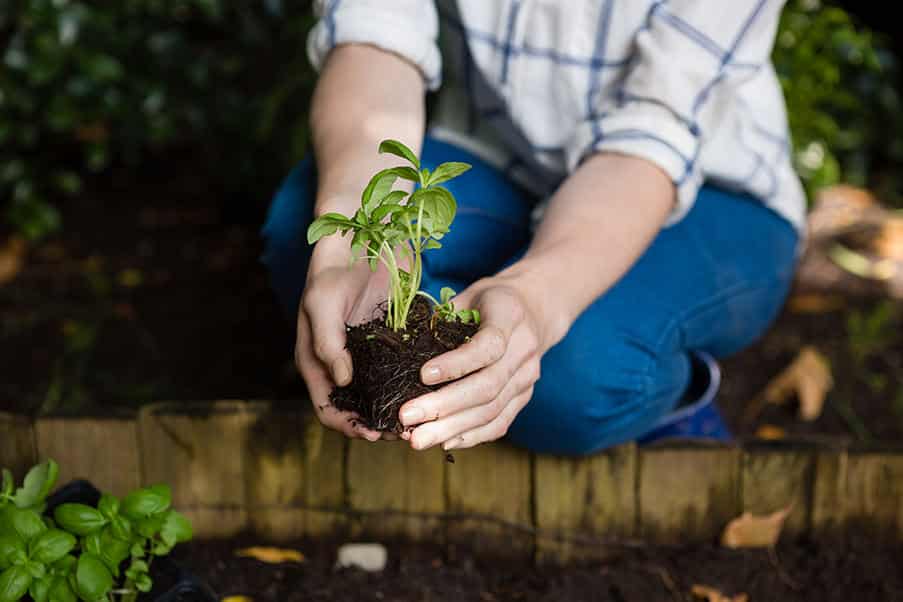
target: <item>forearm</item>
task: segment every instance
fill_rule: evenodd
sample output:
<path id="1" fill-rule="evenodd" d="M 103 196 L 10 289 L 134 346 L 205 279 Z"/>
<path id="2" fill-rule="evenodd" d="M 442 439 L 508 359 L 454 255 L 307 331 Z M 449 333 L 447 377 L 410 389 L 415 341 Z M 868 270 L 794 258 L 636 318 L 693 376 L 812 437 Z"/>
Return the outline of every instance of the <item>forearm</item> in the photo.
<path id="1" fill-rule="evenodd" d="M 338 47 L 330 54 L 319 80 L 313 97 L 310 122 L 318 171 L 317 214 L 333 211 L 348 213 L 354 211 L 360 201 L 360 194 L 371 176 L 380 169 L 397 164 L 397 158 L 377 154 L 377 147 L 382 140 L 389 138 L 398 139 L 419 154 L 425 127 L 425 88 L 421 75 L 415 67 L 397 55 L 364 45 L 346 45 Z"/>
<path id="2" fill-rule="evenodd" d="M 537 303 L 548 320 L 547 331 L 543 337 L 549 346 L 561 339 L 575 319 L 596 299 L 602 295 L 626 272 L 645 250 L 662 227 L 675 202 L 675 189 L 665 172 L 646 160 L 615 154 L 597 154 L 584 162 L 561 186 L 550 201 L 536 235 L 523 259 L 504 271 L 498 276 L 508 279 Z"/>

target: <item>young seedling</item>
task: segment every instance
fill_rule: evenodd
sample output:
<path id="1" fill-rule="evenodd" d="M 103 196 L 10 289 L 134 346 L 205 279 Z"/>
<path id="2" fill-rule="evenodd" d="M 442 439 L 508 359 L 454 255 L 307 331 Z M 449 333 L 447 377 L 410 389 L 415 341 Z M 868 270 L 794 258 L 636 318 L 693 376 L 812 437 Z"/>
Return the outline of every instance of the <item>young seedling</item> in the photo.
<path id="1" fill-rule="evenodd" d="M 419 290 L 422 277 L 422 254 L 425 250 L 441 248 L 440 240 L 448 232 L 457 210 L 457 204 L 449 189 L 439 185 L 465 173 L 472 166 L 458 162 L 443 163 L 432 172 L 425 168 L 421 169 L 419 160 L 407 146 L 395 140 L 385 140 L 379 146 L 379 153 L 389 153 L 405 159 L 410 165 L 387 168 L 374 175 L 362 193 L 360 209 L 351 217 L 336 213 L 327 213 L 315 220 L 308 229 L 307 237 L 310 245 L 337 232 L 343 236 L 352 232 L 351 244 L 353 260 L 366 259 L 373 271 L 382 263 L 389 272 L 387 325 L 396 332 L 406 327 L 408 314 L 415 297 L 419 294 L 433 300 L 445 319 L 459 318 L 479 322 L 479 313 L 471 310 L 456 313 L 448 300 L 454 293 L 444 295 L 441 303 Z M 398 178 L 412 182 L 418 186 L 412 193 L 392 189 Z"/>
<path id="2" fill-rule="evenodd" d="M 96 507 L 74 503 L 62 504 L 55 509 L 52 519 L 43 515 L 46 497 L 58 477 L 58 466 L 52 459 L 29 470 L 22 487 L 15 489 L 11 472 L 3 468 L 0 492 L 0 602 L 18 602 L 28 596 L 35 602 L 135 602 L 140 592 L 149 592 L 153 585 L 149 571 L 153 558 L 167 555 L 176 544 L 190 540 L 193 531 L 187 519 L 170 508 L 171 494 L 168 486 L 158 485 L 134 491 L 121 500 L 104 493 Z"/>
<path id="3" fill-rule="evenodd" d="M 440 301 L 437 301 L 427 293 L 421 291 L 420 294 L 430 299 L 435 305 L 435 310 L 432 320 L 434 325 L 437 318 L 450 322 L 459 321 L 465 324 L 474 323 L 479 324 L 480 320 L 480 311 L 473 309 L 455 310 L 454 303 L 450 300 L 455 296 L 456 292 L 449 287 L 443 287 L 440 291 Z"/>

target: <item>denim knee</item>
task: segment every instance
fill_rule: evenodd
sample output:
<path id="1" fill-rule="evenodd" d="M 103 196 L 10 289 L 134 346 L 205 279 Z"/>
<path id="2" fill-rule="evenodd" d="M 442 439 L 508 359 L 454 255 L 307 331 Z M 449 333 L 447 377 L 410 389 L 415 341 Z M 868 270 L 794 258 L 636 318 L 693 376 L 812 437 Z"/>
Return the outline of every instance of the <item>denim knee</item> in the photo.
<path id="1" fill-rule="evenodd" d="M 512 442 L 537 452 L 567 455 L 582 455 L 592 453 L 636 438 L 648 431 L 675 406 L 690 380 L 690 360 L 685 352 L 674 351 L 659 353 L 637 339 L 622 332 L 576 332 L 572 331 L 564 341 L 549 351 L 543 359 L 541 379 L 537 382 L 532 399 L 510 427 L 508 435 Z"/>

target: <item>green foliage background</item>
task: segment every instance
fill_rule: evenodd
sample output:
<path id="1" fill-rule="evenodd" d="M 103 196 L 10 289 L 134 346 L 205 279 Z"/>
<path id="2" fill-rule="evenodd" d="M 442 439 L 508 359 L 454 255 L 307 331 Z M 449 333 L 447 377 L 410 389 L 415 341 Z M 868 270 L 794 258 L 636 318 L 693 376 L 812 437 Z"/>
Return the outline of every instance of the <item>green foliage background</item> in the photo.
<path id="1" fill-rule="evenodd" d="M 79 194 L 86 180 L 113 167 L 130 170 L 148 158 L 178 147 L 191 147 L 221 175 L 221 189 L 263 199 L 291 164 L 301 156 L 306 142 L 306 107 L 314 78 L 304 53 L 305 35 L 312 22 L 309 1 L 266 0 L 230 2 L 223 0 L 120 0 L 111 4 L 81 0 L 0 0 L 0 198 L 4 223 L 31 239 L 42 238 L 62 226 L 58 207 L 67 195 Z M 903 185 L 892 168 L 903 158 L 896 60 L 882 39 L 856 23 L 843 9 L 814 0 L 790 0 L 783 18 L 774 58 L 787 97 L 797 166 L 809 191 L 841 180 L 876 186 L 882 194 L 899 199 Z"/>

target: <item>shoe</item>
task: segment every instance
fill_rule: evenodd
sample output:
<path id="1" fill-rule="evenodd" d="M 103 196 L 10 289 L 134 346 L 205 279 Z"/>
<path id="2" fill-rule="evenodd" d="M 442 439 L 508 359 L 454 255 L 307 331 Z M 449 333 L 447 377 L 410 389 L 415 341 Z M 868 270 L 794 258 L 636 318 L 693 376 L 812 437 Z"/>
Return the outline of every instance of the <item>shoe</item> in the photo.
<path id="1" fill-rule="evenodd" d="M 669 414 L 665 416 L 648 432 L 637 439 L 638 444 L 643 445 L 669 438 L 690 439 L 706 439 L 725 442 L 732 440 L 732 436 L 725 423 L 715 402 L 721 381 L 721 371 L 715 359 L 709 354 L 702 352 L 690 352 L 693 376 L 683 401 Z"/>

